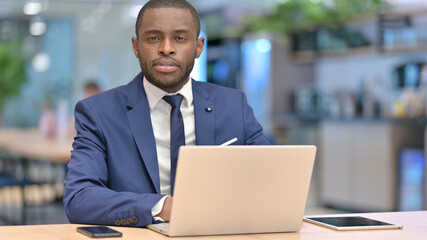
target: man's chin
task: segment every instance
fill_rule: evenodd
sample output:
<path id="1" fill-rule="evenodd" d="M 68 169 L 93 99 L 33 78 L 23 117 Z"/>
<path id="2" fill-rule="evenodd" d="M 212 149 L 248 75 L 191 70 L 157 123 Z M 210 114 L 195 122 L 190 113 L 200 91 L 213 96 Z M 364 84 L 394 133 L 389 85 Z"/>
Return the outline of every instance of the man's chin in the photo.
<path id="1" fill-rule="evenodd" d="M 156 79 L 155 80 L 151 79 L 151 80 L 147 78 L 147 80 L 154 85 L 159 88 L 165 91 L 170 92 L 174 92 L 182 88 L 187 82 L 189 78 L 177 80 L 175 79 L 168 80 L 163 78 L 162 80 Z"/>

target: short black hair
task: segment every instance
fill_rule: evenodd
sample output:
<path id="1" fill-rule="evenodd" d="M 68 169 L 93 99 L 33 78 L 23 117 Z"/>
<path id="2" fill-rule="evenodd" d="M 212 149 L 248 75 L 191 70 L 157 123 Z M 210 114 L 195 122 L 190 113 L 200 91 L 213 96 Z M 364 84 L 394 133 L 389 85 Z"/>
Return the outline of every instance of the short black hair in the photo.
<path id="1" fill-rule="evenodd" d="M 136 23 L 135 28 L 136 36 L 139 37 L 138 34 L 139 29 L 144 15 L 146 11 L 150 9 L 167 8 L 173 8 L 184 9 L 189 10 L 192 15 L 193 21 L 196 27 L 197 38 L 199 36 L 201 27 L 200 20 L 197 10 L 189 3 L 185 0 L 150 0 L 143 6 L 139 12 Z"/>

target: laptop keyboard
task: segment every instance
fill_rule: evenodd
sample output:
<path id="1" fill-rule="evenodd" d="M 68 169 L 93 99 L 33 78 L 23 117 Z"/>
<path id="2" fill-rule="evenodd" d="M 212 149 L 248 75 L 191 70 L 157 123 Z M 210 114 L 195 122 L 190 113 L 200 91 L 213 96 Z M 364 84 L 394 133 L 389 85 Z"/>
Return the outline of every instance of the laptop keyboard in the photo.
<path id="1" fill-rule="evenodd" d="M 169 231 L 169 223 L 158 223 L 160 224 L 155 224 L 155 227 L 159 229 L 160 231 L 164 233 L 168 233 Z"/>

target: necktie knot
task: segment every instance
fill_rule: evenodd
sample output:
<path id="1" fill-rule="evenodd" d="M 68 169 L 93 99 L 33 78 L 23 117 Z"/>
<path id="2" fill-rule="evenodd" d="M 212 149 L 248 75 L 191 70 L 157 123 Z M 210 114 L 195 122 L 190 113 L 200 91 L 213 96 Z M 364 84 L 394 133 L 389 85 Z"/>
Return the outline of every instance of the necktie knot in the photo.
<path id="1" fill-rule="evenodd" d="M 175 94 L 177 95 L 167 95 L 163 97 L 164 100 L 172 106 L 172 108 L 180 108 L 181 103 L 183 99 L 183 95 L 179 94 Z"/>

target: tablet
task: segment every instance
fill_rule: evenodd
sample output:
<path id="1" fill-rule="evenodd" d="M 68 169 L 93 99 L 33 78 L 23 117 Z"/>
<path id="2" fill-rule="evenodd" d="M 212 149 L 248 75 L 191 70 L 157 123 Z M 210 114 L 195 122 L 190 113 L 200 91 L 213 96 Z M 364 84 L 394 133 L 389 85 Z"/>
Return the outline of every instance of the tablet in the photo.
<path id="1" fill-rule="evenodd" d="M 402 229 L 403 226 L 398 225 L 376 220 L 359 216 L 342 216 L 338 217 L 303 217 L 304 221 L 326 227 L 336 230 L 364 230 L 385 229 Z"/>

